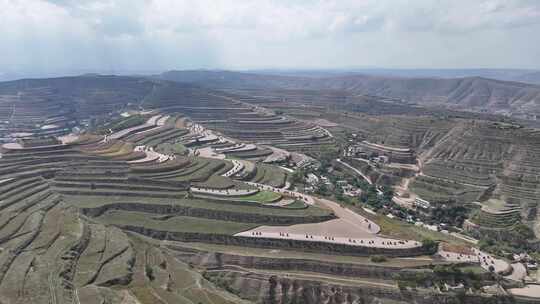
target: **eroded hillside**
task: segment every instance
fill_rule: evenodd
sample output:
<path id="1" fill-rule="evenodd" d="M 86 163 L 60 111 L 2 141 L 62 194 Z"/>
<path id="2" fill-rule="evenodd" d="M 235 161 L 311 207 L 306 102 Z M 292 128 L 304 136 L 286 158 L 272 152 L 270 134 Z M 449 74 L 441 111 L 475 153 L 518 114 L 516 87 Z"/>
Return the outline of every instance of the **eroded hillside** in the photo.
<path id="1" fill-rule="evenodd" d="M 464 303 L 535 303 L 536 299 L 507 291 L 516 288 L 521 292 L 525 274 L 503 258 L 480 250 L 466 237 L 425 229 L 368 209 L 360 201 L 349 204 L 327 195 L 308 193 L 302 172 L 320 173 L 322 164 L 346 181 L 365 178 L 375 186 L 401 186 L 438 204 L 472 205 L 475 200 L 484 206 L 471 216 L 471 232 L 488 233 L 517 230 L 519 222 L 533 227 L 537 224 L 538 200 L 536 160 L 540 139 L 536 131 L 508 123 L 485 121 L 421 112 L 414 115 L 347 112 L 324 106 L 323 100 L 312 103 L 276 101 L 274 96 L 245 95 L 186 84 L 127 77 L 87 77 L 14 82 L 0 85 L 0 100 L 5 109 L 0 167 L 0 303 L 431 303 L 451 303 L 458 295 Z M 389 153 L 390 164 L 374 166 L 367 160 L 345 155 L 349 147 L 357 144 L 370 151 Z M 455 291 L 452 286 L 463 286 L 468 292 Z M 342 95 L 330 93 L 321 99 Z"/>
<path id="2" fill-rule="evenodd" d="M 371 95 L 390 99 L 394 102 L 404 102 L 433 107 L 440 106 L 451 109 L 479 112 L 496 113 L 532 118 L 540 113 L 540 89 L 538 85 L 496 80 L 477 77 L 455 78 L 407 78 L 360 75 L 325 77 L 301 77 L 227 72 L 195 71 L 173 71 L 162 74 L 161 78 L 174 81 L 195 83 L 211 87 L 223 89 L 263 89 L 314 90 L 332 90 L 351 93 L 357 95 Z"/>

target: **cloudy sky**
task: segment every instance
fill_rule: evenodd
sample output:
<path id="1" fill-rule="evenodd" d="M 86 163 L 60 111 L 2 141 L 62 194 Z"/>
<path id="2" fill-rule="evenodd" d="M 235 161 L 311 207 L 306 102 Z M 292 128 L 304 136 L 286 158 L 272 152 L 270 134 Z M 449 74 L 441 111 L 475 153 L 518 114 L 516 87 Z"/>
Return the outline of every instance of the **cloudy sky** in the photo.
<path id="1" fill-rule="evenodd" d="M 14 0 L 0 0 L 0 72 L 32 71 L 47 72 L 78 70 L 113 71 L 154 71 L 174 69 L 212 68 L 235 69 L 280 68 L 347 68 L 370 67 L 407 68 L 540 68 L 540 0 L 339 0 L 334 1 L 284 0 Z"/>

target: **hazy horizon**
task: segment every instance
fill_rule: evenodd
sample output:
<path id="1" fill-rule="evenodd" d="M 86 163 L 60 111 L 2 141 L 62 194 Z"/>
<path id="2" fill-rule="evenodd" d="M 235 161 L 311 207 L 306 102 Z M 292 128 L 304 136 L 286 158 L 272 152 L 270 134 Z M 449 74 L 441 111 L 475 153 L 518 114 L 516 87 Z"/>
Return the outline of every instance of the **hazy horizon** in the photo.
<path id="1" fill-rule="evenodd" d="M 250 70 L 257 69 L 336 69 L 377 68 L 432 69 L 496 68 L 539 69 L 540 40 L 531 38 L 540 30 L 540 2 L 528 0 L 445 1 L 377 1 L 373 0 L 357 1 L 247 1 L 203 0 L 199 1 L 145 0 L 25 0 L 0 0 L 0 34 L 4 41 L 0 53 L 0 74 L 55 75 L 65 74 L 71 71 L 103 72 L 108 71 L 156 71 L 194 69 Z"/>

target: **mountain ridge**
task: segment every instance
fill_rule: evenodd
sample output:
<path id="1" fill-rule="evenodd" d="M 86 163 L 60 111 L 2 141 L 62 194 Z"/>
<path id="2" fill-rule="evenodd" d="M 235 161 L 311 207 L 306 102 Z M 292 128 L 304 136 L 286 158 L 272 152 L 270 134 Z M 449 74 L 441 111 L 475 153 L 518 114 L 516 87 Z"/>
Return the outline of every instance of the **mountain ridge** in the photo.
<path id="1" fill-rule="evenodd" d="M 414 78 L 362 75 L 352 75 L 318 78 L 258 74 L 226 71 L 170 71 L 157 76 L 161 79 L 182 82 L 188 82 L 219 89 L 270 89 L 339 90 L 362 95 L 372 95 L 384 98 L 396 99 L 393 101 L 412 103 L 425 106 L 444 106 L 452 109 L 499 114 L 514 116 L 529 116 L 533 117 L 540 114 L 540 85 L 531 84 L 512 81 L 505 81 L 481 77 L 447 78 Z"/>

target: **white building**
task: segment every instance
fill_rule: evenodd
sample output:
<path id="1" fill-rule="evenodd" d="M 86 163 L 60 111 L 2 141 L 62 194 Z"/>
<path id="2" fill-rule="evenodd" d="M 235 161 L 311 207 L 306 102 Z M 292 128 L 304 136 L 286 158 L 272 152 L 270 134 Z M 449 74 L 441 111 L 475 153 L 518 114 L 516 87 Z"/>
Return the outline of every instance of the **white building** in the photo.
<path id="1" fill-rule="evenodd" d="M 426 200 L 422 199 L 418 197 L 417 197 L 412 205 L 416 207 L 420 207 L 424 209 L 429 209 L 431 206 L 430 202 Z"/>
<path id="2" fill-rule="evenodd" d="M 319 179 L 315 174 L 311 173 L 310 172 L 307 176 L 307 183 L 311 184 L 312 185 L 317 184 L 319 183 Z"/>

